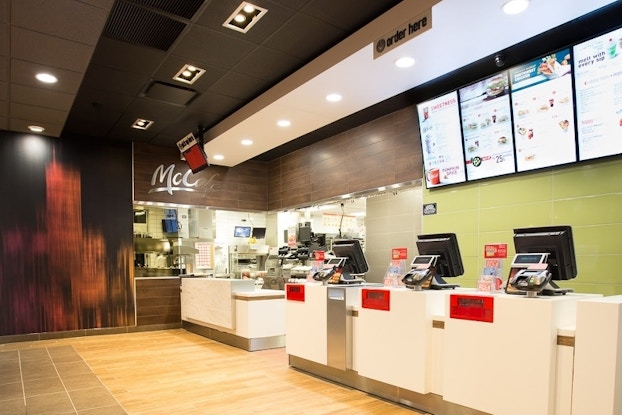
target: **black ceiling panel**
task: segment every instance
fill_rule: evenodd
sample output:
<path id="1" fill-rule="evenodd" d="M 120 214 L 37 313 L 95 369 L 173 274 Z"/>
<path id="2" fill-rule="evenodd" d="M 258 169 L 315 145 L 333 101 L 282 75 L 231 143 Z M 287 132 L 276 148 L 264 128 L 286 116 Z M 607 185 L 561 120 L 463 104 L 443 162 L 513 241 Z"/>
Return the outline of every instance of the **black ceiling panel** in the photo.
<path id="1" fill-rule="evenodd" d="M 196 59 L 206 64 L 217 68 L 230 69 L 241 60 L 257 46 L 253 43 L 200 26 L 194 26 L 188 32 L 179 42 L 175 48 L 174 53 L 177 56 L 189 59 Z"/>
<path id="2" fill-rule="evenodd" d="M 232 69 L 237 72 L 265 80 L 271 80 L 275 77 L 284 78 L 292 73 L 296 69 L 304 65 L 304 60 L 266 47 L 260 47 L 246 55 L 242 61 Z"/>
<path id="3" fill-rule="evenodd" d="M 336 44 L 345 37 L 345 32 L 331 25 L 305 14 L 298 14 L 288 21 L 265 42 L 265 46 L 284 52 L 305 60 L 311 60 Z M 313 42 L 309 42 L 308 39 L 313 39 Z"/>
<path id="4" fill-rule="evenodd" d="M 395 0 L 391 2 L 379 2 L 375 0 L 359 0 L 354 8 L 349 2 L 343 2 L 332 0 L 312 0 L 302 11 L 316 18 L 325 22 L 330 23 L 350 34 L 354 33 L 368 23 L 392 8 L 403 0 Z"/>

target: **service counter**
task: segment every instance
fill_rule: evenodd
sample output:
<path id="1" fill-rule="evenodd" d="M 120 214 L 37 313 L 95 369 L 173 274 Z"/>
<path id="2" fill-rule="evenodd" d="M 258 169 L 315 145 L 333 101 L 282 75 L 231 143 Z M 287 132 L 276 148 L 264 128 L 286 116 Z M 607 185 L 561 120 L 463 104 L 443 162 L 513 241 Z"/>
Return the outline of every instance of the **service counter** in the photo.
<path id="1" fill-rule="evenodd" d="M 291 366 L 358 389 L 434 414 L 472 414 L 516 415 L 521 414 L 574 415 L 572 399 L 583 400 L 589 405 L 590 399 L 576 390 L 579 382 L 588 383 L 598 378 L 610 379 L 621 371 L 603 364 L 599 369 L 588 363 L 597 354 L 598 342 L 621 338 L 617 330 L 622 300 L 607 303 L 607 327 L 592 335 L 595 329 L 586 322 L 577 326 L 577 337 L 584 330 L 595 340 L 580 342 L 577 338 L 577 356 L 574 357 L 575 323 L 582 320 L 581 313 L 595 314 L 592 309 L 602 309 L 601 296 L 570 293 L 562 296 L 529 298 L 501 293 L 483 294 L 471 289 L 413 291 L 406 288 L 372 287 L 342 287 L 346 308 L 346 364 L 344 368 L 331 364 L 331 356 L 336 352 L 330 342 L 330 320 L 340 313 L 331 314 L 331 287 L 313 284 L 286 284 L 286 348 Z M 605 400 L 610 407 L 622 399 L 622 393 L 611 392 Z M 613 360 L 622 356 L 622 348 L 603 348 Z M 574 367 L 582 371 L 573 378 Z"/>
<path id="2" fill-rule="evenodd" d="M 281 347 L 285 347 L 285 291 L 257 289 L 253 279 L 190 278 L 181 278 L 181 309 L 182 327 L 188 330 L 215 340 L 250 351 Z"/>

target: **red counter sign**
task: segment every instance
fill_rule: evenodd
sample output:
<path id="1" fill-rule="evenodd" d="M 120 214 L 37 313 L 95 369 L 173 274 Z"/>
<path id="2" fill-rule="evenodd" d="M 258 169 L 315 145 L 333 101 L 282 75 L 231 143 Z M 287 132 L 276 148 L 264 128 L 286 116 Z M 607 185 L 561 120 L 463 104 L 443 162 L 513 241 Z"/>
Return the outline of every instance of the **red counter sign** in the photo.
<path id="1" fill-rule="evenodd" d="M 503 243 L 498 243 L 496 244 L 485 244 L 484 249 L 484 258 L 507 258 L 507 244 Z"/>
<path id="2" fill-rule="evenodd" d="M 392 250 L 391 259 L 394 260 L 404 260 L 408 259 L 407 248 L 393 248 Z"/>
<path id="3" fill-rule="evenodd" d="M 286 284 L 286 300 L 305 302 L 305 284 Z"/>

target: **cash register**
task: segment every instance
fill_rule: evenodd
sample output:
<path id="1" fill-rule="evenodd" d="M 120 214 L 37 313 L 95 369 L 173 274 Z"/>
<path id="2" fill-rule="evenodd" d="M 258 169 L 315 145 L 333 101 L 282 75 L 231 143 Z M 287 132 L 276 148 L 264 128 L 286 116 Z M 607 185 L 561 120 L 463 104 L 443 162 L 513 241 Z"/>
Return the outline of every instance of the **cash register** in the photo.
<path id="1" fill-rule="evenodd" d="M 566 225 L 531 228 L 514 229 L 514 242 L 516 254 L 512 262 L 505 289 L 508 294 L 522 294 L 528 297 L 535 297 L 539 295 L 563 295 L 573 291 L 572 289 L 559 287 L 555 281 L 571 279 L 577 277 L 577 271 L 572 232 L 572 228 Z"/>
<path id="2" fill-rule="evenodd" d="M 321 281 L 326 284 L 359 285 L 365 283 L 364 274 L 370 270 L 362 248 L 359 239 L 341 239 L 333 241 L 332 251 L 335 257 L 326 258 L 322 268 L 312 276 L 315 281 Z"/>
<path id="3" fill-rule="evenodd" d="M 416 243 L 420 255 L 416 256 L 411 263 L 411 269 L 402 277 L 402 281 L 406 287 L 416 290 L 427 289 L 452 289 L 460 286 L 457 284 L 449 284 L 443 279 L 447 277 L 456 277 L 462 275 L 464 271 L 457 238 L 455 233 L 445 233 L 441 234 L 435 234 L 419 235 Z"/>

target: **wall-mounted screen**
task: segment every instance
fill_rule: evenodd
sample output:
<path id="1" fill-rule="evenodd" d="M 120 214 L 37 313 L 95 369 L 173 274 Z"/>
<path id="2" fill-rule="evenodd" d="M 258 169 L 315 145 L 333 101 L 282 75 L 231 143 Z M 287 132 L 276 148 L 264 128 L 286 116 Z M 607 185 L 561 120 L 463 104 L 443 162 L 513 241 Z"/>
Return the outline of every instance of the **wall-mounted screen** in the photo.
<path id="1" fill-rule="evenodd" d="M 512 135 L 511 110 L 509 91 L 508 71 L 504 71 L 460 89 L 459 93 L 462 127 L 464 143 L 464 151 L 467 179 L 472 180 L 508 174 L 515 173 L 513 134 Z"/>
<path id="2" fill-rule="evenodd" d="M 252 237 L 256 238 L 257 239 L 265 239 L 266 235 L 266 228 L 264 227 L 253 227 L 252 232 Z"/>
<path id="3" fill-rule="evenodd" d="M 576 45 L 573 50 L 575 65 L 574 71 L 575 77 L 576 103 L 578 134 L 579 160 L 586 160 L 622 153 L 622 28 L 616 30 Z"/>
<path id="4" fill-rule="evenodd" d="M 576 147 L 572 80 L 572 58 L 570 49 L 564 49 L 510 69 L 510 82 L 516 153 L 517 171 L 521 172 L 575 162 L 576 158 Z"/>
<path id="5" fill-rule="evenodd" d="M 249 226 L 235 226 L 234 229 L 234 237 L 250 238 L 251 236 L 251 227 Z"/>
<path id="6" fill-rule="evenodd" d="M 457 90 L 417 105 L 418 112 L 426 183 L 427 188 L 459 183 L 466 181 L 464 161 L 462 159 L 462 139 Z"/>

